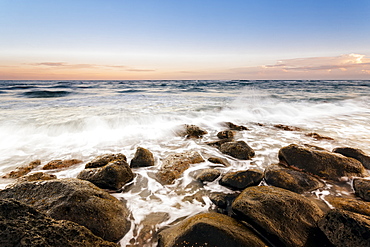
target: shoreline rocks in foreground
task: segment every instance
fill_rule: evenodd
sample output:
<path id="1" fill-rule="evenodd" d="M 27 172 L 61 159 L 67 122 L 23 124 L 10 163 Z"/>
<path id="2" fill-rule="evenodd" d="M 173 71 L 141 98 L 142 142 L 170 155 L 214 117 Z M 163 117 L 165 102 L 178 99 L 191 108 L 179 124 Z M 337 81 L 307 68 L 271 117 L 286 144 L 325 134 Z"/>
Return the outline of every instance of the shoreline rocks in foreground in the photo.
<path id="1" fill-rule="evenodd" d="M 44 213 L 51 218 L 58 220 L 68 220 L 84 226 L 90 230 L 96 235 L 108 241 L 115 242 L 120 240 L 128 231 L 130 227 L 130 222 L 128 219 L 129 211 L 122 202 L 89 182 L 84 180 L 69 178 L 71 179 L 58 179 L 39 182 L 27 182 L 19 183 L 0 191 L 0 199 L 14 199 L 24 203 Z"/>

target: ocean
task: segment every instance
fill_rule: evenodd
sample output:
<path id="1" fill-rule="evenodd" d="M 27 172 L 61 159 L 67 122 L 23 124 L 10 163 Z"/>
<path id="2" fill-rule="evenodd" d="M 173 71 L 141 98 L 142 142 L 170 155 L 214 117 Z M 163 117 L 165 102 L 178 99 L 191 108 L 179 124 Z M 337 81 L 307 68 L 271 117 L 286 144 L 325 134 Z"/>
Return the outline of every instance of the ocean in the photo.
<path id="1" fill-rule="evenodd" d="M 207 196 L 209 192 L 231 192 L 216 182 L 201 186 L 193 183 L 192 174 L 197 170 L 212 167 L 213 163 L 205 162 L 191 166 L 175 184 L 162 186 L 151 175 L 159 169 L 162 159 L 170 154 L 196 150 L 204 156 L 214 156 L 227 158 L 231 166 L 217 168 L 224 172 L 252 168 L 262 169 L 278 161 L 277 153 L 281 147 L 294 143 L 315 145 L 331 150 L 336 147 L 348 146 L 361 149 L 370 155 L 370 80 L 343 80 L 339 81 L 325 80 L 237 80 L 229 81 L 207 80 L 185 80 L 105 81 L 0 81 L 0 177 L 39 158 L 43 165 L 52 160 L 79 159 L 84 162 L 65 169 L 45 171 L 54 174 L 59 178 L 74 177 L 83 169 L 85 164 L 96 156 L 108 153 L 124 153 L 130 162 L 138 146 L 148 149 L 154 154 L 156 163 L 155 167 L 134 169 L 136 177 L 123 191 L 112 195 L 126 202 L 132 213 L 132 226 L 130 231 L 121 241 L 121 245 L 155 246 L 155 234 L 144 234 L 141 230 L 148 226 L 153 231 L 191 215 L 208 210 L 214 206 Z M 224 129 L 223 121 L 245 126 L 250 130 L 237 132 L 236 139 L 245 141 L 255 150 L 256 156 L 251 160 L 244 161 L 225 156 L 215 148 L 204 143 L 217 140 L 217 133 Z M 202 139 L 188 139 L 176 135 L 174 129 L 184 124 L 194 124 L 208 131 Z M 296 131 L 287 131 L 273 126 L 279 124 L 296 127 Z M 15 181 L 0 178 L 0 189 Z M 333 139 L 315 139 L 308 133 L 316 133 Z M 324 193 L 325 188 L 314 193 Z M 32 171 L 40 171 L 42 166 Z"/>

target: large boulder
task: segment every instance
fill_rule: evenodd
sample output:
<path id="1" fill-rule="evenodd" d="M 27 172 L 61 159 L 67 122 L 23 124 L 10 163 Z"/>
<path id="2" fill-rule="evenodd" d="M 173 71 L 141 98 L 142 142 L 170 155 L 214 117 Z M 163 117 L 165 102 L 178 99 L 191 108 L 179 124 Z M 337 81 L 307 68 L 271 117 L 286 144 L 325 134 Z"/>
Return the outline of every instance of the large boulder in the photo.
<path id="1" fill-rule="evenodd" d="M 264 176 L 263 172 L 257 169 L 251 169 L 247 170 L 244 170 L 226 173 L 221 179 L 219 183 L 224 186 L 229 188 L 233 190 L 242 190 L 250 186 L 254 186 L 259 184 L 262 180 Z"/>
<path id="2" fill-rule="evenodd" d="M 313 240 L 312 235 L 319 234 L 316 225 L 317 221 L 324 215 L 319 207 L 304 196 L 284 189 L 271 186 L 255 186 L 246 188 L 235 200 L 232 205 L 232 209 L 240 220 L 245 220 L 276 246 L 315 246 L 311 243 L 318 240 L 318 236 Z"/>
<path id="3" fill-rule="evenodd" d="M 67 220 L 72 221 L 86 227 L 96 235 L 106 240 L 114 242 L 118 241 L 128 232 L 130 225 L 128 218 L 129 211 L 122 202 L 97 187 L 90 182 L 77 179 L 58 179 L 39 182 L 26 182 L 13 185 L 13 186 L 0 191 L 0 199 L 6 199 L 13 198 L 29 205 L 51 217 L 57 220 Z"/>
<path id="4" fill-rule="evenodd" d="M 370 247 L 370 217 L 365 216 L 358 214 L 342 210 L 336 209 L 328 212 L 323 219 L 319 221 L 318 225 L 328 238 L 335 246 L 340 247 Z"/>
<path id="5" fill-rule="evenodd" d="M 346 157 L 340 154 L 330 152 L 326 150 L 317 147 L 306 145 L 301 145 L 291 144 L 291 145 L 281 148 L 278 155 L 281 163 L 286 165 L 295 167 L 303 170 L 307 172 L 321 177 L 325 179 L 338 180 L 344 177 L 350 177 L 357 176 L 362 177 L 368 175 L 363 165 L 359 161 L 352 158 Z"/>
<path id="6" fill-rule="evenodd" d="M 355 191 L 356 194 L 363 199 L 367 201 L 370 201 L 370 180 L 364 179 L 354 179 L 353 182 L 353 187 Z"/>
<path id="7" fill-rule="evenodd" d="M 133 172 L 129 166 L 125 161 L 121 160 L 115 160 L 102 167 L 84 169 L 78 174 L 77 178 L 88 181 L 103 189 L 107 189 L 118 190 L 122 188 L 125 184 L 133 180 L 134 176 Z"/>
<path id="8" fill-rule="evenodd" d="M 120 153 L 116 153 L 118 154 L 106 154 L 95 157 L 92 161 L 88 162 L 85 166 L 85 168 L 95 168 L 104 166 L 113 161 L 114 161 L 118 160 L 127 162 L 127 159 L 125 155 Z"/>
<path id="9" fill-rule="evenodd" d="M 140 147 L 138 147 L 134 156 L 130 163 L 130 166 L 131 168 L 142 167 L 154 166 L 154 162 L 155 162 L 153 154 L 147 149 Z"/>
<path id="10" fill-rule="evenodd" d="M 21 247 L 38 246 L 44 246 L 87 247 L 93 246 L 102 247 L 118 247 L 118 245 L 114 243 L 106 241 L 101 238 L 94 235 L 91 231 L 84 227 L 71 221 L 61 220 L 55 220 L 27 205 L 11 199 L 9 200 L 0 200 L 0 245 L 3 247 L 10 247 L 17 246 Z"/>
<path id="11" fill-rule="evenodd" d="M 265 169 L 265 179 L 268 184 L 274 186 L 282 188 L 298 193 L 302 193 L 307 191 L 311 191 L 324 186 L 324 183 L 312 176 L 308 174 L 299 171 L 286 168 L 276 165 L 271 165 Z"/>
<path id="12" fill-rule="evenodd" d="M 353 158 L 361 162 L 366 169 L 370 169 L 370 156 L 366 155 L 362 150 L 354 148 L 348 147 L 340 147 L 333 149 L 333 152 L 342 154 L 342 155 Z"/>
<path id="13" fill-rule="evenodd" d="M 163 161 L 162 165 L 160 169 L 157 173 L 156 176 L 159 181 L 163 184 L 171 184 L 178 178 L 183 174 L 183 172 L 189 168 L 191 164 L 194 164 L 204 162 L 204 160 L 200 154 L 198 152 L 194 151 L 190 151 L 188 152 L 176 154 L 172 154 L 166 157 Z"/>
<path id="14" fill-rule="evenodd" d="M 182 246 L 186 247 L 195 246 L 231 246 L 235 247 L 254 246 L 265 246 L 267 245 L 250 230 L 232 218 L 228 216 L 216 213 L 203 213 L 184 220 L 176 225 L 164 230 L 159 233 L 159 247 L 163 247 Z"/>
<path id="15" fill-rule="evenodd" d="M 226 154 L 238 159 L 247 160 L 251 159 L 255 154 L 254 150 L 245 142 L 243 141 L 238 141 L 234 142 L 228 142 L 221 144 L 220 148 L 219 148 L 222 153 Z"/>

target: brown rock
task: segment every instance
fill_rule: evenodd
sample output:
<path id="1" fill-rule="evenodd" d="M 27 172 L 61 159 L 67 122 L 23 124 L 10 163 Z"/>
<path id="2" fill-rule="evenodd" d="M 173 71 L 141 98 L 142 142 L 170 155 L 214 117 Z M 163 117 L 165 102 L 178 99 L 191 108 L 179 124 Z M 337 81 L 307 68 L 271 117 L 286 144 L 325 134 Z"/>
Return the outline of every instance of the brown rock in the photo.
<path id="1" fill-rule="evenodd" d="M 129 212 L 123 203 L 114 197 L 87 181 L 69 178 L 71 179 L 57 179 L 39 182 L 26 182 L 13 185 L 13 186 L 0 191 L 0 199 L 7 199 L 11 198 L 22 202 L 57 220 L 68 220 L 84 226 L 90 230 L 96 235 L 108 241 L 116 242 L 122 238 L 128 231 L 130 227 L 130 222 L 128 219 Z"/>
<path id="2" fill-rule="evenodd" d="M 17 201 L 11 199 L 9 200 L 0 200 L 0 244 L 4 247 L 10 247 L 17 246 L 21 247 L 38 246 L 55 246 L 76 247 L 74 246 L 85 247 L 95 246 L 98 247 L 119 247 L 114 243 L 106 241 L 101 238 L 94 235 L 91 231 L 84 227 L 70 221 L 62 220 L 55 220 L 39 212 L 33 208 Z"/>
<path id="3" fill-rule="evenodd" d="M 127 162 L 127 159 L 125 155 L 123 154 L 119 153 L 117 154 L 106 154 L 99 156 L 95 158 L 91 161 L 85 165 L 85 168 L 95 168 L 104 166 L 113 161 L 120 160 Z"/>
<path id="4" fill-rule="evenodd" d="M 342 210 L 335 209 L 328 212 L 323 219 L 319 221 L 318 225 L 328 238 L 335 246 L 340 247 L 360 247 L 370 246 L 370 217 L 365 216 L 358 214 Z"/>
<path id="5" fill-rule="evenodd" d="M 225 130 L 217 133 L 217 137 L 220 139 L 225 139 L 232 140 L 234 137 L 234 132 L 231 130 Z"/>
<path id="6" fill-rule="evenodd" d="M 204 135 L 208 133 L 207 131 L 195 125 L 192 125 L 184 124 L 180 129 L 176 131 L 179 136 L 183 136 L 189 138 L 200 138 Z"/>
<path id="7" fill-rule="evenodd" d="M 312 174 L 317 175 L 325 179 L 340 180 L 341 177 L 349 177 L 358 176 L 362 177 L 367 175 L 366 171 L 362 164 L 358 161 L 352 158 L 349 158 L 339 154 L 330 152 L 316 147 L 305 145 L 300 146 L 295 144 L 291 144 L 291 145 L 284 147 L 279 150 L 279 159 L 281 163 L 290 166 L 300 169 Z"/>
<path id="8" fill-rule="evenodd" d="M 227 142 L 221 145 L 220 147 L 220 151 L 225 154 L 229 155 L 235 158 L 245 160 L 251 159 L 255 154 L 254 150 L 245 142 L 243 141 L 238 141 L 234 142 Z"/>
<path id="9" fill-rule="evenodd" d="M 370 180 L 364 179 L 354 179 L 353 183 L 353 187 L 355 191 L 356 194 L 360 197 L 366 201 L 370 201 Z"/>
<path id="10" fill-rule="evenodd" d="M 233 211 L 237 214 L 238 218 L 246 221 L 276 246 L 311 246 L 315 246 L 310 242 L 315 241 L 321 242 L 318 238 L 311 240 L 311 235 L 317 230 L 316 223 L 324 215 L 319 207 L 305 197 L 296 193 L 283 189 L 271 186 L 255 186 L 246 188 L 234 201 L 232 205 Z"/>
<path id="11" fill-rule="evenodd" d="M 275 124 L 277 125 L 273 125 L 273 127 L 281 129 L 287 131 L 301 131 L 302 129 L 298 127 L 291 126 L 280 124 Z"/>
<path id="12" fill-rule="evenodd" d="M 2 177 L 5 178 L 18 178 L 29 173 L 30 171 L 40 165 L 41 165 L 41 161 L 40 160 L 37 160 L 30 162 L 27 166 L 19 167 L 14 171 L 12 171 L 4 176 Z"/>
<path id="13" fill-rule="evenodd" d="M 282 188 L 298 193 L 302 193 L 307 191 L 311 191 L 324 186 L 325 185 L 321 181 L 314 177 L 305 173 L 299 171 L 281 167 L 277 165 L 270 165 L 265 171 L 265 179 L 268 184 L 274 186 Z"/>
<path id="14" fill-rule="evenodd" d="M 370 169 L 370 156 L 366 155 L 362 150 L 348 147 L 341 147 L 333 149 L 333 152 L 342 154 L 342 155 L 353 158 L 361 162 L 366 169 Z"/>
<path id="15" fill-rule="evenodd" d="M 125 161 L 121 160 L 115 160 L 102 167 L 85 169 L 80 172 L 77 177 L 79 179 L 86 180 L 94 184 L 100 188 L 105 189 L 119 190 L 127 183 L 133 180 L 134 176 L 133 172 L 129 166 Z"/>
<path id="16" fill-rule="evenodd" d="M 223 125 L 231 130 L 243 131 L 244 130 L 250 130 L 247 127 L 239 125 L 237 125 L 231 122 L 225 122 L 221 125 Z"/>
<path id="17" fill-rule="evenodd" d="M 204 160 L 201 155 L 197 152 L 193 151 L 189 151 L 191 152 L 187 152 L 178 154 L 173 154 L 166 157 L 163 161 L 163 163 L 161 167 L 156 176 L 161 183 L 165 184 L 169 184 L 173 183 L 175 179 L 179 178 L 183 173 L 185 170 L 189 168 L 191 164 L 194 164 L 204 162 Z"/>
<path id="18" fill-rule="evenodd" d="M 17 183 L 26 182 L 36 181 L 40 181 L 56 179 L 58 178 L 55 175 L 51 174 L 49 174 L 41 172 L 37 172 L 32 174 L 31 174 L 20 177 L 17 181 Z"/>
<path id="19" fill-rule="evenodd" d="M 224 175 L 220 180 L 220 184 L 234 190 L 242 190 L 250 186 L 254 186 L 259 184 L 262 180 L 264 175 L 262 171 L 255 169 L 248 169 L 250 170 L 245 170 L 233 172 L 229 172 Z"/>
<path id="20" fill-rule="evenodd" d="M 360 200 L 352 198 L 346 198 L 331 196 L 326 196 L 325 199 L 327 201 L 334 207 L 338 209 L 341 209 L 364 215 L 370 216 L 370 202 L 367 202 Z"/>
<path id="21" fill-rule="evenodd" d="M 250 230 L 232 218 L 222 214 L 214 213 L 203 213 L 191 217 L 185 220 L 176 225 L 164 230 L 159 233 L 159 247 L 165 247 L 180 246 L 184 247 L 197 246 L 234 246 L 232 247 L 252 246 L 256 247 L 261 246 L 267 246 L 264 242 Z"/>
<path id="22" fill-rule="evenodd" d="M 53 160 L 47 163 L 42 169 L 47 170 L 58 169 L 62 168 L 66 168 L 76 164 L 82 163 L 82 160 L 75 159 L 72 159 L 68 160 Z"/>
<path id="23" fill-rule="evenodd" d="M 221 174 L 221 172 L 219 170 L 210 168 L 211 169 L 205 169 L 200 172 L 196 177 L 196 181 L 197 180 L 201 182 L 211 182 L 218 178 Z"/>
<path id="24" fill-rule="evenodd" d="M 133 159 L 131 161 L 130 166 L 131 168 L 142 167 L 154 166 L 154 157 L 152 153 L 147 149 L 140 147 L 138 147 L 135 154 Z"/>
<path id="25" fill-rule="evenodd" d="M 325 136 L 323 136 L 317 133 L 309 133 L 305 134 L 306 136 L 314 138 L 316 140 L 334 140 L 333 138 Z"/>
<path id="26" fill-rule="evenodd" d="M 230 163 L 225 159 L 224 159 L 217 157 L 211 157 L 207 159 L 209 160 L 208 161 L 215 164 L 221 164 L 225 166 L 230 166 Z"/>

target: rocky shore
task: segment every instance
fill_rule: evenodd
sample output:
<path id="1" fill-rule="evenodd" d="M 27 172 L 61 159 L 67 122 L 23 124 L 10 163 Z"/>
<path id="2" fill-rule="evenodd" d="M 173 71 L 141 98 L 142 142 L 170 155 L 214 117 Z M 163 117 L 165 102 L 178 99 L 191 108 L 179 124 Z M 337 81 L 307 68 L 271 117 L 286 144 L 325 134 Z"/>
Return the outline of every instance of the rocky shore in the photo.
<path id="1" fill-rule="evenodd" d="M 150 223 L 142 226 L 142 231 L 154 237 L 158 246 L 292 246 L 370 246 L 370 182 L 369 178 L 370 156 L 358 149 L 350 147 L 338 147 L 331 151 L 312 145 L 300 145 L 294 143 L 280 148 L 277 154 L 279 163 L 271 164 L 264 170 L 254 169 L 241 170 L 223 173 L 216 167 L 197 171 L 193 176 L 194 182 L 202 184 L 218 183 L 233 193 L 211 193 L 207 195 L 214 204 L 209 211 L 179 220 L 158 230 L 152 228 Z M 124 154 L 118 153 L 101 155 L 86 163 L 84 168 L 76 178 L 59 179 L 51 173 L 31 172 L 37 167 L 41 166 L 41 161 L 37 160 L 4 176 L 17 180 L 0 191 L 0 246 L 119 246 L 119 240 L 126 235 L 133 223 L 130 217 L 130 211 L 123 200 L 119 200 L 109 193 L 131 189 L 127 185 L 134 181 L 136 170 L 144 167 L 153 168 L 153 177 L 164 186 L 171 186 L 192 166 L 206 161 L 226 167 L 230 166 L 226 157 L 242 160 L 251 160 L 259 150 L 253 150 L 245 141 L 236 139 L 238 131 L 249 131 L 247 127 L 228 122 L 223 124 L 225 129 L 217 134 L 218 141 L 206 142 L 202 144 L 218 150 L 225 158 L 215 157 L 204 157 L 196 150 L 180 153 L 173 153 L 161 159 L 159 165 L 150 150 L 138 146 L 134 156 L 129 162 Z M 308 196 L 308 193 L 328 185 L 346 188 L 350 185 L 352 192 L 346 197 L 334 194 L 328 195 L 322 200 Z M 195 125 L 183 125 L 174 132 L 181 136 L 202 142 L 202 137 L 209 132 Z M 82 163 L 82 160 L 51 160 L 43 169 L 59 169 Z M 285 131 L 303 131 L 293 126 L 276 125 L 272 127 Z M 305 134 L 318 140 L 333 140 L 315 133 Z M 151 244 L 143 241 L 142 246 Z M 141 246 L 128 243 L 127 246 Z"/>

